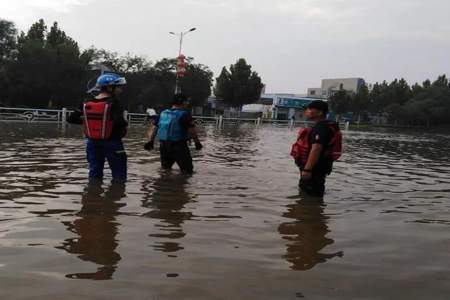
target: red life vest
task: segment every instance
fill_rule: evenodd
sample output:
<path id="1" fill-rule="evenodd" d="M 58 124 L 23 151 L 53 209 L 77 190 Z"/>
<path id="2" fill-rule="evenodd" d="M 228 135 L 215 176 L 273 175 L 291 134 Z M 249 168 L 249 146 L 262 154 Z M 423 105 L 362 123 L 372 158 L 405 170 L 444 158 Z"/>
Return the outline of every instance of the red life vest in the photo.
<path id="1" fill-rule="evenodd" d="M 86 136 L 91 139 L 102 140 L 108 139 L 111 135 L 113 125 L 111 113 L 111 103 L 104 101 L 94 102 L 93 100 L 88 102 L 84 103 L 83 107 L 84 119 L 84 131 Z"/>
<path id="2" fill-rule="evenodd" d="M 291 151 L 291 155 L 299 166 L 305 166 L 307 162 L 309 154 L 311 150 L 310 137 L 311 131 L 312 133 L 312 128 L 300 128 L 298 133 L 297 140 L 292 146 Z M 325 155 L 331 157 L 332 161 L 338 161 L 342 154 L 342 134 L 340 130 L 338 125 L 334 122 L 327 122 L 327 125 L 334 134 L 325 150 Z"/>

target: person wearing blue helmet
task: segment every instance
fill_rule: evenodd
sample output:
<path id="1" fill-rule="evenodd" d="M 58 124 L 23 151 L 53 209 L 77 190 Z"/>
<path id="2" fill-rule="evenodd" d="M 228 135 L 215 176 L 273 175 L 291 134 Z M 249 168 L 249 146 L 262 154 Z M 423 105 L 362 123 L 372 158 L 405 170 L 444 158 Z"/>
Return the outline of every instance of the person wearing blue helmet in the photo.
<path id="1" fill-rule="evenodd" d="M 126 79 L 115 73 L 106 73 L 99 76 L 96 82 L 95 90 L 100 93 L 96 96 L 90 98 L 82 103 L 79 109 L 69 115 L 68 122 L 74 124 L 82 124 L 87 141 L 86 151 L 89 165 L 89 181 L 101 181 L 103 178 L 103 171 L 106 160 L 111 170 L 113 182 L 125 182 L 127 178 L 127 156 L 121 139 L 126 135 L 127 127 L 128 123 L 125 117 L 126 113 L 118 98 L 122 91 L 124 85 L 126 85 Z"/>

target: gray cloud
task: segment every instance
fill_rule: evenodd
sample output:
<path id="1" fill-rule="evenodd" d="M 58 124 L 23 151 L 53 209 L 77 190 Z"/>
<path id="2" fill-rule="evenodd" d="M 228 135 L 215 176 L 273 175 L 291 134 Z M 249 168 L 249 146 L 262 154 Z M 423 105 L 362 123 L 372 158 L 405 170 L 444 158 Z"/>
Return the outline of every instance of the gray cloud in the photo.
<path id="1" fill-rule="evenodd" d="M 413 82 L 436 76 L 449 70 L 450 63 L 447 58 L 450 47 L 450 21 L 447 15 L 450 8 L 450 2 L 443 0 L 399 0 L 395 1 L 377 0 L 207 0 L 133 1 L 104 0 L 85 1 L 28 0 L 8 4 L 9 9 L 3 17 L 17 20 L 23 29 L 40 16 L 50 22 L 55 20 L 84 47 L 94 45 L 116 51 L 143 54 L 153 59 L 177 55 L 177 40 L 167 31 L 180 31 L 194 26 L 199 29 L 186 38 L 184 53 L 209 66 L 218 74 L 222 66 L 232 64 L 238 57 L 245 57 L 262 76 L 270 92 L 304 92 L 307 87 L 319 85 L 323 77 L 362 76 L 372 82 L 402 76 Z M 19 17 L 17 11 L 26 11 L 25 17 Z M 5 6 L 0 3 L 1 12 Z"/>

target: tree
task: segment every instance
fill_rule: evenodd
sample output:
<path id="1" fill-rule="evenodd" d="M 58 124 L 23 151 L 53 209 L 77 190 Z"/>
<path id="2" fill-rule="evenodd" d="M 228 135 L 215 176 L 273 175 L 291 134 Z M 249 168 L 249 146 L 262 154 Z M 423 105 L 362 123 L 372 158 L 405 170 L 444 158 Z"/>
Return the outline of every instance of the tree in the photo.
<path id="1" fill-rule="evenodd" d="M 176 75 L 176 59 L 168 58 L 164 58 L 150 67 L 139 69 L 133 68 L 123 73 L 129 84 L 125 90 L 124 97 L 129 100 L 128 107 L 132 109 L 147 107 L 154 107 L 158 108 L 167 107 L 175 91 Z M 212 78 L 213 74 L 208 67 L 203 65 L 194 63 L 193 58 L 187 58 L 186 72 L 184 77 L 179 82 L 181 90 L 190 99 L 193 106 L 202 106 L 206 101 L 211 92 Z M 126 62 L 130 56 L 127 56 L 118 59 Z M 144 62 L 138 65 L 151 65 Z M 132 65 L 129 63 L 123 63 L 122 65 Z"/>
<path id="2" fill-rule="evenodd" d="M 352 101 L 352 97 L 348 92 L 343 90 L 340 90 L 334 93 L 333 93 L 329 100 L 329 104 L 332 111 L 336 114 L 338 119 L 339 119 L 340 115 L 341 115 L 347 112 L 351 111 L 350 106 Z"/>
<path id="3" fill-rule="evenodd" d="M 201 64 L 196 64 L 188 63 L 186 67 L 186 72 L 184 77 L 180 81 L 181 91 L 189 97 L 191 101 L 192 106 L 203 106 L 208 98 L 211 94 L 211 90 L 213 74 L 210 69 L 206 66 Z"/>
<path id="4" fill-rule="evenodd" d="M 27 40 L 32 40 L 40 42 L 43 44 L 45 41 L 46 36 L 47 28 L 43 19 L 40 19 L 39 21 L 33 24 L 32 25 L 29 30 L 26 36 Z"/>
<path id="5" fill-rule="evenodd" d="M 79 48 L 76 42 L 65 34 L 65 32 L 58 28 L 58 24 L 55 22 L 48 33 L 47 27 L 42 19 L 30 26 L 27 34 L 22 33 L 19 39 L 17 58 L 12 65 L 11 70 L 11 77 L 15 79 L 12 84 L 15 87 L 10 91 L 10 95 L 16 105 L 26 105 L 36 107 L 55 106 L 60 107 L 64 105 L 74 106 L 78 104 L 84 93 L 84 85 L 86 70 L 85 62 L 80 56 Z"/>
<path id="6" fill-rule="evenodd" d="M 449 84 L 449 81 L 445 74 L 440 76 L 439 76 L 437 80 L 433 82 L 431 86 L 433 87 L 444 88 L 448 88 Z"/>
<path id="7" fill-rule="evenodd" d="M 0 105 L 9 105 L 10 99 L 8 90 L 10 89 L 11 85 L 11 74 L 10 70 L 11 62 L 17 53 L 17 31 L 15 25 L 11 22 L 6 20 L 0 19 Z"/>
<path id="8" fill-rule="evenodd" d="M 398 82 L 397 86 L 395 87 L 394 96 L 393 102 L 397 102 L 401 105 L 405 104 L 411 97 L 412 95 L 410 86 L 408 84 L 404 78 L 401 78 Z"/>
<path id="9" fill-rule="evenodd" d="M 98 67 L 102 66 L 103 70 L 115 72 L 120 73 L 138 73 L 148 71 L 152 66 L 152 62 L 143 56 L 133 55 L 129 53 L 121 57 L 118 53 L 109 51 L 104 49 L 98 49 L 91 47 L 83 52 L 82 56 L 87 58 L 90 63 L 92 67 Z"/>
<path id="10" fill-rule="evenodd" d="M 387 82 L 385 81 L 384 80 L 381 84 L 377 83 L 374 85 L 372 90 L 369 96 L 370 101 L 369 110 L 371 113 L 379 115 L 385 112 L 385 108 L 389 105 L 390 98 L 389 97 L 389 86 Z"/>
<path id="11" fill-rule="evenodd" d="M 424 89 L 423 88 L 420 84 L 416 83 L 411 87 L 412 95 L 412 97 L 414 97 L 421 93 Z"/>
<path id="12" fill-rule="evenodd" d="M 17 37 L 16 39 L 17 31 L 15 24 L 11 22 L 6 20 L 0 19 L 0 64 L 3 60 L 12 58 L 16 49 Z"/>
<path id="13" fill-rule="evenodd" d="M 358 116 L 358 121 L 362 120 L 361 119 L 361 114 L 369 109 L 370 104 L 369 95 L 369 90 L 366 84 L 365 84 L 359 88 L 357 93 L 350 99 L 350 106 L 353 108 L 353 112 Z"/>
<path id="14" fill-rule="evenodd" d="M 216 80 L 216 85 L 214 91 L 215 95 L 220 98 L 226 103 L 232 107 L 241 108 L 243 105 L 253 103 L 260 99 L 260 97 L 263 86 L 261 79 L 257 73 L 253 71 L 251 65 L 248 65 L 245 59 L 241 58 L 233 65 L 231 65 L 229 71 L 224 67 L 220 75 Z"/>

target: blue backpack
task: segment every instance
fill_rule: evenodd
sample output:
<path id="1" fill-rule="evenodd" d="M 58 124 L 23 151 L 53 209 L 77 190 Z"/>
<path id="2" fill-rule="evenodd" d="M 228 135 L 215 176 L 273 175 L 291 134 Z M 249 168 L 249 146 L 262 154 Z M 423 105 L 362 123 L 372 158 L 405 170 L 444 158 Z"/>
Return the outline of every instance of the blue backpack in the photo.
<path id="1" fill-rule="evenodd" d="M 158 125 L 158 136 L 161 141 L 177 141 L 188 140 L 188 133 L 186 129 L 181 126 L 180 120 L 187 112 L 183 110 L 175 109 L 167 109 L 161 113 Z"/>

